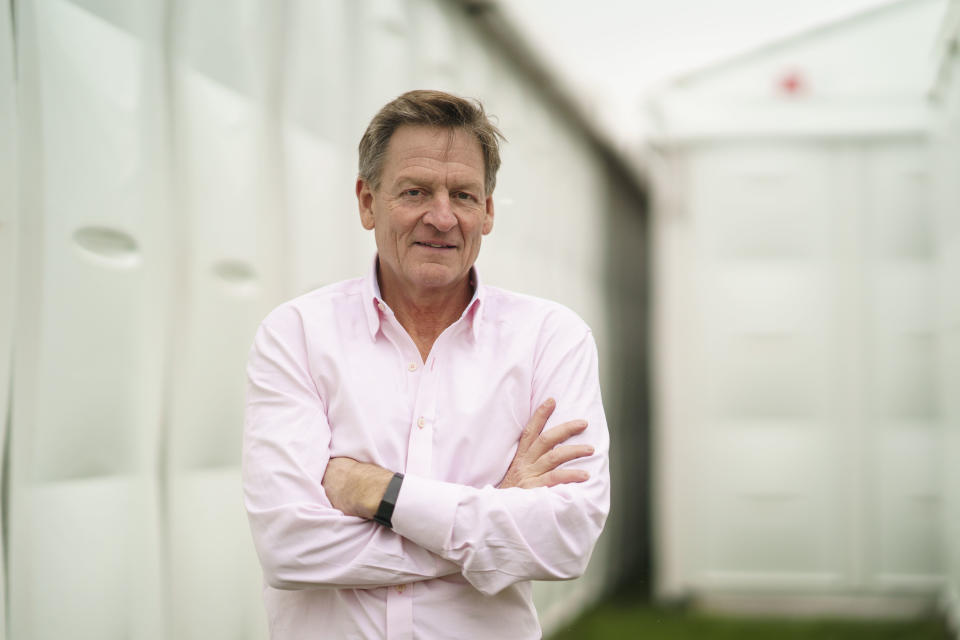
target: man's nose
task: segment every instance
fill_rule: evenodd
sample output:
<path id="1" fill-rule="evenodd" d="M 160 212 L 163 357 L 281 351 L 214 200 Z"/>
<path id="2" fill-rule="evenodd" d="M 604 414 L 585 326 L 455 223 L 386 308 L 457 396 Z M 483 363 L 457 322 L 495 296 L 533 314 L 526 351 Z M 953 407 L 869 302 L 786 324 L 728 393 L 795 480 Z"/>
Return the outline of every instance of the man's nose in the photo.
<path id="1" fill-rule="evenodd" d="M 431 200 L 429 211 L 423 216 L 423 222 L 435 227 L 439 232 L 446 232 L 453 228 L 457 223 L 457 219 L 452 210 L 452 203 L 448 194 L 441 193 Z"/>

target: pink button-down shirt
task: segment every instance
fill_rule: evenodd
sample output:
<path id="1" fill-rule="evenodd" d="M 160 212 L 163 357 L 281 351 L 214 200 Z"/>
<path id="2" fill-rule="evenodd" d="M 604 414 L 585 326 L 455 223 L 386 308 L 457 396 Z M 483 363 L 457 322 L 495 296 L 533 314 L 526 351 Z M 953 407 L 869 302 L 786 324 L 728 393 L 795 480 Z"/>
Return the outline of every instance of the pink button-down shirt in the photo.
<path id="1" fill-rule="evenodd" d="M 328 638 L 540 638 L 541 632 L 531 596 L 531 580 L 569 579 L 582 574 L 609 510 L 608 437 L 598 381 L 597 354 L 591 331 L 577 315 L 558 304 L 479 284 L 463 316 L 440 335 L 425 362 L 379 293 L 374 269 L 370 276 L 324 287 L 281 305 L 262 322 L 251 350 L 243 456 L 243 486 L 253 537 L 265 575 L 264 597 L 273 640 Z M 512 460 L 522 430 L 535 408 L 550 396 L 558 405 L 546 428 L 571 419 L 587 419 L 589 427 L 569 442 L 594 445 L 594 455 L 567 464 L 590 472 L 588 482 L 533 489 L 496 489 Z M 406 473 L 389 528 L 333 509 L 320 484 L 329 458 L 343 455 Z"/>

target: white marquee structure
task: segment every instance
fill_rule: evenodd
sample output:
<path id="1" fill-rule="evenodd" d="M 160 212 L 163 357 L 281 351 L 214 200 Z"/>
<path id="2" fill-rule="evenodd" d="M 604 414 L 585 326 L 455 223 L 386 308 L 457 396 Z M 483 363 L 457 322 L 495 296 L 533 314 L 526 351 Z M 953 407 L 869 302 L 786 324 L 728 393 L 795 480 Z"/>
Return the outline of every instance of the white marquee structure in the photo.
<path id="1" fill-rule="evenodd" d="M 947 3 L 936 0 L 894 2 L 678 79 L 655 97 L 650 110 L 661 124 L 654 155 L 658 163 L 653 228 L 655 259 L 654 340 L 656 500 L 658 591 L 662 597 L 692 596 L 708 606 L 737 610 L 905 616 L 928 609 L 946 592 L 957 612 L 958 481 L 958 308 L 960 285 L 957 257 L 958 192 L 957 5 L 942 31 L 939 62 L 931 58 Z"/>
<path id="2" fill-rule="evenodd" d="M 0 421 L 7 431 L 5 554 L 5 625 L 11 639 L 266 639 L 259 572 L 241 502 L 238 473 L 246 354 L 257 323 L 274 305 L 308 289 L 367 271 L 374 243 L 359 225 L 353 196 L 357 142 L 369 118 L 384 102 L 412 87 L 436 87 L 481 97 L 509 137 L 497 191 L 497 225 L 480 258 L 484 281 L 563 301 L 594 326 L 606 370 L 619 358 L 610 345 L 606 242 L 612 210 L 640 219 L 636 179 L 601 146 L 593 133 L 477 24 L 483 17 L 464 3 L 429 0 L 242 0 L 226 3 L 210 0 L 19 0 L 0 5 Z M 598 547 L 587 576 L 573 582 L 537 585 L 536 598 L 546 629 L 571 616 L 599 595 L 611 572 L 609 535 Z M 610 423 L 617 429 L 614 385 Z"/>

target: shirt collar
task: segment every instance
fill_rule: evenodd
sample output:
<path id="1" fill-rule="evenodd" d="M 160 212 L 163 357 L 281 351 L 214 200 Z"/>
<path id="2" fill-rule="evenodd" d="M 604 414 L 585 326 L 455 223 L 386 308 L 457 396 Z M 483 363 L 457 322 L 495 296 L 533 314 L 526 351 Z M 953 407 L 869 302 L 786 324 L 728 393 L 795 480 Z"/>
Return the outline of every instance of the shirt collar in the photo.
<path id="1" fill-rule="evenodd" d="M 364 281 L 364 303 L 363 307 L 371 339 L 375 339 L 381 323 L 381 314 L 392 313 L 382 298 L 377 277 L 378 256 L 375 255 L 372 263 L 372 267 Z M 478 339 L 483 306 L 486 295 L 485 287 L 482 285 L 476 265 L 471 267 L 469 277 L 474 289 L 473 295 L 458 322 L 466 319 L 470 324 L 471 331 L 474 341 Z"/>

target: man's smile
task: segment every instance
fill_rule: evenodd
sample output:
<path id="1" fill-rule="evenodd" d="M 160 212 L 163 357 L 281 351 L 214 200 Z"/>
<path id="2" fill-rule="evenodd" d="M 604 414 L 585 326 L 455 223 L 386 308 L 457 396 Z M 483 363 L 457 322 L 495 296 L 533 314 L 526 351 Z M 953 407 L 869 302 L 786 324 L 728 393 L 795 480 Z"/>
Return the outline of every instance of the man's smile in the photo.
<path id="1" fill-rule="evenodd" d="M 415 241 L 414 245 L 435 249 L 455 249 L 457 246 L 445 243 L 437 242 Z"/>

